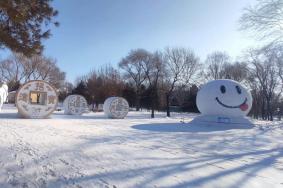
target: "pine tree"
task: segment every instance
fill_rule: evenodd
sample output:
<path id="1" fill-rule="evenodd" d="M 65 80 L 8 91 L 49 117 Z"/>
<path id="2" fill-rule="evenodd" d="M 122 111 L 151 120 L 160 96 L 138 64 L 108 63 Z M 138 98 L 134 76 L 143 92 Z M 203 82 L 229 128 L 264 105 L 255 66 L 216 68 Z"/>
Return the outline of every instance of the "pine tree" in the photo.
<path id="1" fill-rule="evenodd" d="M 15 52 L 20 52 L 27 56 L 38 53 L 42 52 L 43 48 L 42 39 L 46 39 L 50 37 L 50 29 L 47 27 L 51 24 L 58 26 L 58 22 L 53 21 L 53 18 L 59 13 L 51 5 L 52 0 L 0 0 L 0 48 L 7 48 Z"/>

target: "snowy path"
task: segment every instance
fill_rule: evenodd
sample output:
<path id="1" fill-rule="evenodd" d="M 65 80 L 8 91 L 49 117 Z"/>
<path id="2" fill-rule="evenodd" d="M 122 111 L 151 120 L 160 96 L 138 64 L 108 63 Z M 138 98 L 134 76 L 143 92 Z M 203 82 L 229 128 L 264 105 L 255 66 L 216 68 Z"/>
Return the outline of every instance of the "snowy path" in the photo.
<path id="1" fill-rule="evenodd" d="M 0 161 L 0 187 L 107 187 L 111 188 L 138 187 L 246 187 L 283 187 L 283 124 L 264 125 L 264 122 L 257 122 L 257 127 L 246 129 L 236 129 L 232 127 L 198 127 L 193 125 L 180 123 L 181 117 L 165 118 L 160 116 L 155 119 L 149 119 L 149 114 L 131 113 L 125 120 L 111 120 L 105 119 L 102 113 L 89 114 L 82 117 L 74 116 L 66 116 L 60 113 L 54 114 L 51 119 L 37 120 L 17 119 L 16 109 L 4 109 L 0 114 L 0 146 L 1 150 Z M 186 120 L 190 120 L 192 115 L 187 115 Z"/>

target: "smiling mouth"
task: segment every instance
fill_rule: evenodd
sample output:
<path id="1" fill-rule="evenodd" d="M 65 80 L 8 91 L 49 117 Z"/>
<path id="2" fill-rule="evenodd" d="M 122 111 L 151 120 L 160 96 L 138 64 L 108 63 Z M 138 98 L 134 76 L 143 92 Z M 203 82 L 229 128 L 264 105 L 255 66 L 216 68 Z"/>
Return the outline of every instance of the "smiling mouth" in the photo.
<path id="1" fill-rule="evenodd" d="M 228 105 L 225 104 L 221 102 L 218 98 L 219 97 L 216 97 L 216 101 L 222 106 L 228 108 L 239 108 L 244 111 L 246 110 L 246 105 L 247 107 L 246 101 L 247 103 L 247 98 L 245 98 L 244 102 L 239 105 L 234 106 Z"/>

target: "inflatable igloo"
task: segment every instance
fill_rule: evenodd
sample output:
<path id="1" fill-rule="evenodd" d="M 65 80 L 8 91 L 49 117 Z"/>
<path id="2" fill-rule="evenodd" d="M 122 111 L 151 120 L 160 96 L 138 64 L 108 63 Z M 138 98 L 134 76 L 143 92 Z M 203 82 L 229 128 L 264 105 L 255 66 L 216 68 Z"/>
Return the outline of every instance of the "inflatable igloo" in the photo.
<path id="1" fill-rule="evenodd" d="M 64 111 L 65 114 L 74 115 L 81 115 L 87 111 L 88 107 L 86 99 L 83 96 L 79 95 L 69 95 L 64 101 L 63 103 Z"/>
<path id="2" fill-rule="evenodd" d="M 196 103 L 201 115 L 195 118 L 192 123 L 219 124 L 217 123 L 234 124 L 250 124 L 250 121 L 246 117 L 250 110 L 252 106 L 252 97 L 250 92 L 242 85 L 238 82 L 232 80 L 226 79 L 222 79 L 218 80 L 214 80 L 207 83 L 201 87 L 197 94 Z"/>
<path id="3" fill-rule="evenodd" d="M 110 118 L 117 119 L 121 119 L 125 118 L 128 113 L 129 109 L 129 105 L 126 99 L 125 99 L 121 97 L 111 97 L 107 99 L 106 99 L 104 103 L 103 108 L 105 115 Z"/>
<path id="4" fill-rule="evenodd" d="M 1 84 L 0 82 L 0 111 L 4 103 L 7 99 L 8 93 L 8 87 L 5 83 Z"/>
<path id="5" fill-rule="evenodd" d="M 48 83 L 44 81 L 39 80 L 35 80 L 26 83 L 19 89 L 16 95 L 16 104 L 19 113 L 22 117 L 27 118 L 37 119 L 38 118 L 47 118 L 56 108 L 58 102 L 58 98 L 56 90 Z"/>

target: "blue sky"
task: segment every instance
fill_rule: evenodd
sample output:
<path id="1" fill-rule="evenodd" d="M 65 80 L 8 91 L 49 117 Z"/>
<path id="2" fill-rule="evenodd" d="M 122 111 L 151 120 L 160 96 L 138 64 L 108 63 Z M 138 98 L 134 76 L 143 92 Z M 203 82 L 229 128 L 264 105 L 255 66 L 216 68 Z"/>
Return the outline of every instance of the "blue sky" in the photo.
<path id="1" fill-rule="evenodd" d="M 92 69 L 108 63 L 116 66 L 120 59 L 128 53 L 131 49 L 142 48 L 152 51 L 162 49 L 167 46 L 174 47 L 188 47 L 192 49 L 204 60 L 207 54 L 217 50 L 226 51 L 234 58 L 240 55 L 242 51 L 253 43 L 248 35 L 238 30 L 239 26 L 238 21 L 244 7 L 255 2 L 255 0 L 63 0 L 54 0 L 53 4 L 59 12 L 57 19 L 60 23 L 59 27 L 52 30 L 53 37 L 45 41 L 45 55 L 56 58 L 58 63 L 62 70 L 67 72 L 67 80 L 74 81 L 76 77 L 88 72 Z"/>

